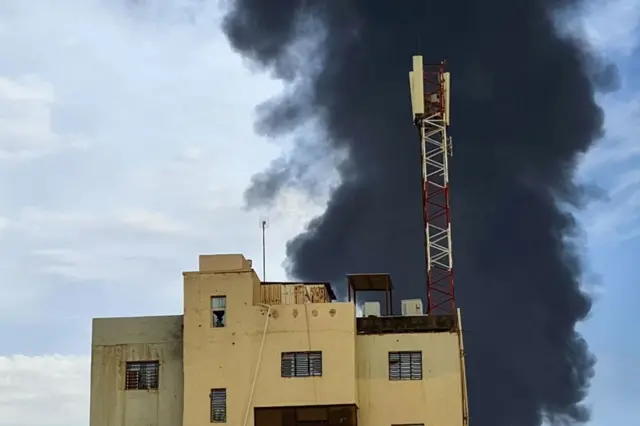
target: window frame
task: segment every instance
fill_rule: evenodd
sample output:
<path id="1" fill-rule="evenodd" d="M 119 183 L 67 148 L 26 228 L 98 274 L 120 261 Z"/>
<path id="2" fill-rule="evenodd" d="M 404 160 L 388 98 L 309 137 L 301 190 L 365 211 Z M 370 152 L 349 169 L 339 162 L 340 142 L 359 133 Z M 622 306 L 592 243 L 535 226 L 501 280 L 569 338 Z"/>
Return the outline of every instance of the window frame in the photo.
<path id="1" fill-rule="evenodd" d="M 388 356 L 388 373 L 390 381 L 408 381 L 423 380 L 423 360 L 422 351 L 389 351 Z M 403 373 L 403 363 L 408 362 L 408 375 Z M 417 367 L 413 366 L 415 361 L 413 357 L 417 355 L 419 363 Z M 393 364 L 398 364 L 397 370 L 397 374 L 394 374 L 393 369 Z M 402 356 L 409 357 L 408 361 L 405 357 L 404 361 Z M 414 372 L 414 368 L 418 368 L 420 369 Z"/>
<path id="2" fill-rule="evenodd" d="M 227 299 L 226 295 L 216 295 L 210 297 L 210 307 L 211 315 L 210 328 L 225 328 L 227 324 L 227 307 L 226 305 Z M 217 325 L 216 317 L 217 318 L 216 313 L 219 313 L 222 312 L 222 321 L 221 325 Z M 215 306 L 217 300 L 223 301 L 223 307 Z"/>
<path id="3" fill-rule="evenodd" d="M 315 350 L 313 351 L 290 351 L 281 353 L 281 378 L 298 378 L 321 377 L 323 376 L 323 356 L 322 351 Z M 286 374 L 289 370 L 292 374 Z"/>
<path id="4" fill-rule="evenodd" d="M 147 390 L 159 390 L 160 360 L 144 360 L 142 361 L 126 361 L 125 367 L 124 391 Z M 135 379 L 130 378 L 134 372 L 135 374 Z"/>
<path id="5" fill-rule="evenodd" d="M 212 388 L 210 391 L 210 423 L 227 423 L 227 388 Z M 222 402 L 218 402 L 218 406 L 216 408 L 216 397 L 219 401 L 221 400 Z M 218 410 L 219 410 L 222 416 L 217 418 Z"/>

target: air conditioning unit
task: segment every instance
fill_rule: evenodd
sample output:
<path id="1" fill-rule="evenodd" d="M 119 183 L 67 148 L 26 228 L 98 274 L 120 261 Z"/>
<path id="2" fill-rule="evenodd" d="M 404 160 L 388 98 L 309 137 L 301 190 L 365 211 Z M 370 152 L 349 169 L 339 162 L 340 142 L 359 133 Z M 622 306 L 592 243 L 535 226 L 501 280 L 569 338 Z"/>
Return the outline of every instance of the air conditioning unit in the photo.
<path id="1" fill-rule="evenodd" d="M 423 315 L 423 304 L 421 299 L 410 299 L 401 301 L 402 313 L 403 316 L 418 316 Z"/>
<path id="2" fill-rule="evenodd" d="M 380 315 L 380 303 L 376 301 L 372 302 L 365 302 L 363 306 L 363 317 L 368 317 L 372 316 L 379 317 Z"/>

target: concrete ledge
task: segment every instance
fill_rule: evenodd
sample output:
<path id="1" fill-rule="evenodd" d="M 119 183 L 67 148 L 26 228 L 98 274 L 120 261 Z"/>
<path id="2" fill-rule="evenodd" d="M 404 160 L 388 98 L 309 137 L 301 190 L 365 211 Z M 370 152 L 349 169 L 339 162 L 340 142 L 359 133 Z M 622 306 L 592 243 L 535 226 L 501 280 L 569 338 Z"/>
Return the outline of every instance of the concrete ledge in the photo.
<path id="1" fill-rule="evenodd" d="M 173 316 L 159 316 L 116 318 L 94 318 L 92 326 L 92 346 L 156 343 L 177 342 L 182 341 L 182 333 L 183 315 L 175 315 Z"/>
<path id="2" fill-rule="evenodd" d="M 452 332 L 457 331 L 457 315 L 424 315 L 422 316 L 398 316 L 357 318 L 356 325 L 358 334 L 382 334 L 405 333 L 438 332 Z"/>
<path id="3" fill-rule="evenodd" d="M 214 255 L 199 255 L 199 272 L 211 272 L 234 271 L 244 270 L 252 268 L 252 262 L 244 257 L 242 254 L 218 254 Z"/>

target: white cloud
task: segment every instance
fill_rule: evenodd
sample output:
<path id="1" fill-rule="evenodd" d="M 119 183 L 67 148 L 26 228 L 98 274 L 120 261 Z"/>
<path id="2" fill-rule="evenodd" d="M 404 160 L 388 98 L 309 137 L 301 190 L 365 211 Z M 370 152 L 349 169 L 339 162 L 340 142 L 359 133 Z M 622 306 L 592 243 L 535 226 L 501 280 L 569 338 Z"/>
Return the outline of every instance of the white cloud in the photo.
<path id="1" fill-rule="evenodd" d="M 627 55 L 631 53 L 637 45 L 639 38 L 636 30 L 640 24 L 640 4 L 635 0 L 597 0 L 590 3 L 587 9 L 586 16 L 583 21 L 586 34 L 596 48 L 600 50 L 611 51 L 622 54 Z"/>
<path id="2" fill-rule="evenodd" d="M 622 86 L 620 91 L 602 95 L 597 99 L 605 112 L 605 137 L 582 158 L 579 176 L 583 179 L 596 182 L 607 191 L 607 197 L 591 206 L 582 218 L 593 245 L 605 244 L 613 245 L 636 238 L 640 233 L 640 214 L 637 210 L 640 200 L 636 193 L 640 188 L 640 175 L 635 171 L 640 163 L 640 148 L 636 142 L 637 136 L 640 132 L 640 105 L 638 101 L 637 80 L 634 75 L 626 75 L 622 67 Z M 625 63 L 640 45 L 640 3 L 634 0 L 596 0 L 588 3 L 585 13 L 570 20 L 569 31 L 578 31 L 605 57 L 614 59 L 620 64 Z"/>
<path id="3" fill-rule="evenodd" d="M 0 426 L 83 426 L 88 424 L 89 358 L 82 357 L 54 355 L 33 357 L 18 355 L 12 356 L 0 356 Z"/>
<path id="4" fill-rule="evenodd" d="M 582 162 L 581 169 L 582 174 L 596 173 L 601 168 L 628 161 L 640 155 L 640 146 L 635 143 L 636 136 L 640 130 L 640 103 L 633 92 L 624 91 L 603 96 L 598 100 L 606 113 L 606 137 L 587 154 Z"/>
<path id="5" fill-rule="evenodd" d="M 135 211 L 125 211 L 116 214 L 116 218 L 124 224 L 129 226 L 132 228 L 142 230 L 154 234 L 177 235 L 187 233 L 187 225 L 171 219 L 167 217 L 162 213 L 158 212 L 151 212 L 140 210 Z"/>
<path id="6" fill-rule="evenodd" d="M 603 96 L 600 103 L 606 112 L 606 137 L 585 156 L 580 169 L 581 178 L 595 181 L 606 190 L 606 197 L 592 205 L 583 218 L 586 227 L 590 237 L 597 244 L 616 244 L 636 238 L 640 233 L 640 174 L 637 167 L 640 163 L 640 149 L 636 140 L 640 130 L 640 103 L 627 92 Z"/>
<path id="7" fill-rule="evenodd" d="M 596 50 L 607 55 L 627 56 L 633 53 L 638 44 L 640 37 L 637 30 L 640 25 L 640 4 L 635 0 L 591 0 L 580 10 L 576 12 L 574 4 L 570 4 L 568 9 L 563 10 L 557 15 L 558 27 L 561 31 L 570 34 L 574 34 L 586 39 Z"/>
<path id="8" fill-rule="evenodd" d="M 52 105 L 54 101 L 54 95 L 52 86 L 35 75 L 24 75 L 15 79 L 0 76 L 0 159 L 24 159 L 46 154 L 62 148 L 65 143 L 72 147 L 81 145 L 75 142 L 70 138 L 65 139 L 52 130 Z"/>
<path id="9" fill-rule="evenodd" d="M 286 239 L 294 234 L 317 209 L 297 193 L 288 193 L 272 212 L 245 212 L 242 206 L 242 193 L 253 174 L 277 155 L 279 149 L 254 135 L 254 107 L 279 91 L 282 84 L 249 72 L 218 30 L 219 11 L 216 5 L 201 4 L 198 15 L 186 16 L 180 8 L 191 2 L 146 2 L 146 6 L 127 6 L 120 2 L 65 0 L 53 4 L 45 1 L 25 2 L 12 0 L 0 6 L 0 26 L 13 42 L 0 43 L 0 111 L 21 111 L 25 129 L 0 139 L 9 146 L 33 150 L 47 145 L 44 141 L 84 140 L 84 150 L 47 150 L 50 155 L 4 165 L 0 172 L 0 190 L 7 194 L 0 202 L 0 216 L 5 218 L 2 236 L 12 249 L 0 250 L 5 257 L 3 283 L 12 282 L 9 292 L 29 294 L 29 298 L 16 295 L 13 300 L 29 300 L 31 305 L 45 302 L 52 292 L 63 291 L 69 283 L 88 282 L 98 285 L 142 291 L 153 283 L 175 287 L 181 270 L 193 265 L 198 252 L 241 251 L 259 259 L 258 215 L 272 216 L 269 232 L 271 270 L 282 277 L 281 262 Z M 33 310 L 14 302 L 11 314 Z M 165 277 L 168 266 L 174 267 L 172 278 Z"/>
<path id="10" fill-rule="evenodd" d="M 634 71 L 637 66 L 636 52 L 640 46 L 640 4 L 634 0 L 596 0 L 588 3 L 586 13 L 573 23 L 602 55 L 616 62 L 621 72 L 622 86 L 618 92 L 602 95 L 598 100 L 605 112 L 606 137 L 584 157 L 580 172 L 580 179 L 595 182 L 607 192 L 606 197 L 590 206 L 580 217 L 586 228 L 589 240 L 589 254 L 587 262 L 603 276 L 596 281 L 595 293 L 591 282 L 586 282 L 586 290 L 596 297 L 595 314 L 603 317 L 586 323 L 583 330 L 598 359 L 596 374 L 588 400 L 593 407 L 594 416 L 591 423 L 595 425 L 617 424 L 623 419 L 634 417 L 632 405 L 625 401 L 637 399 L 638 390 L 620 380 L 630 375 L 613 371 L 633 356 L 637 350 L 633 345 L 618 344 L 626 341 L 611 333 L 613 323 L 620 322 L 620 313 L 628 313 L 626 323 L 635 321 L 632 304 L 636 290 L 634 275 L 634 252 L 640 233 L 640 176 L 636 171 L 640 163 L 640 151 L 636 140 L 640 130 L 640 111 L 638 81 Z M 604 282 L 605 294 L 599 280 Z"/>
<path id="11" fill-rule="evenodd" d="M 0 235 L 4 229 L 5 229 L 9 226 L 9 222 L 8 219 L 0 217 Z"/>
<path id="12" fill-rule="evenodd" d="M 269 216 L 267 267 L 270 280 L 282 278 L 285 244 L 322 206 L 293 191 L 286 191 L 273 209 L 257 212 L 244 211 L 242 194 L 254 172 L 262 169 L 281 152 L 279 147 L 254 135 L 254 107 L 279 92 L 283 86 L 264 75 L 251 74 L 240 57 L 232 52 L 217 23 L 221 15 L 216 2 L 160 1 L 139 2 L 90 0 L 7 0 L 0 2 L 0 227 L 0 354 L 86 353 L 91 316 L 173 314 L 181 311 L 181 271 L 196 269 L 198 253 L 244 252 L 261 272 L 259 216 Z M 10 356 L 0 359 L 0 426 L 86 425 L 88 407 L 87 358 Z"/>
<path id="13" fill-rule="evenodd" d="M 259 216 L 270 216 L 267 259 L 270 279 L 283 278 L 284 245 L 320 207 L 290 190 L 271 211 L 248 212 L 243 209 L 242 194 L 254 172 L 263 169 L 281 149 L 254 134 L 254 107 L 279 92 L 283 86 L 266 75 L 251 74 L 240 57 L 232 52 L 219 28 L 220 11 L 216 2 L 160 1 L 139 2 L 90 0 L 7 0 L 0 2 L 0 239 L 0 354 L 85 350 L 91 316 L 177 313 L 181 308 L 181 270 L 196 269 L 198 253 L 243 252 L 261 269 Z M 23 412 L 22 421 L 11 426 L 50 424 L 33 416 L 46 411 L 26 403 L 12 406 L 13 414 Z M 3 368 L 18 369 L 20 358 L 15 358 Z M 0 422 L 10 418 L 0 411 Z M 50 389 L 53 402 L 57 391 Z"/>

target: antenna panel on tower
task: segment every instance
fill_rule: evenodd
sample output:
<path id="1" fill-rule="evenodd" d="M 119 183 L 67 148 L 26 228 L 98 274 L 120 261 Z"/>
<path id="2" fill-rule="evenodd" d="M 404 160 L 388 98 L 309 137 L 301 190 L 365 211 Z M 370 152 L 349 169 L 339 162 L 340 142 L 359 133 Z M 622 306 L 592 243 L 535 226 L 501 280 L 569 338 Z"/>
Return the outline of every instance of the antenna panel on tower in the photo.
<path id="1" fill-rule="evenodd" d="M 413 116 L 420 116 L 424 114 L 424 89 L 422 56 L 413 56 L 413 70 L 409 73 L 410 79 L 410 86 Z"/>
<path id="2" fill-rule="evenodd" d="M 450 95 L 451 77 L 450 72 L 444 72 L 442 78 L 443 78 L 445 97 L 444 103 L 445 109 L 444 113 L 445 117 L 445 122 L 447 126 L 450 125 Z"/>

